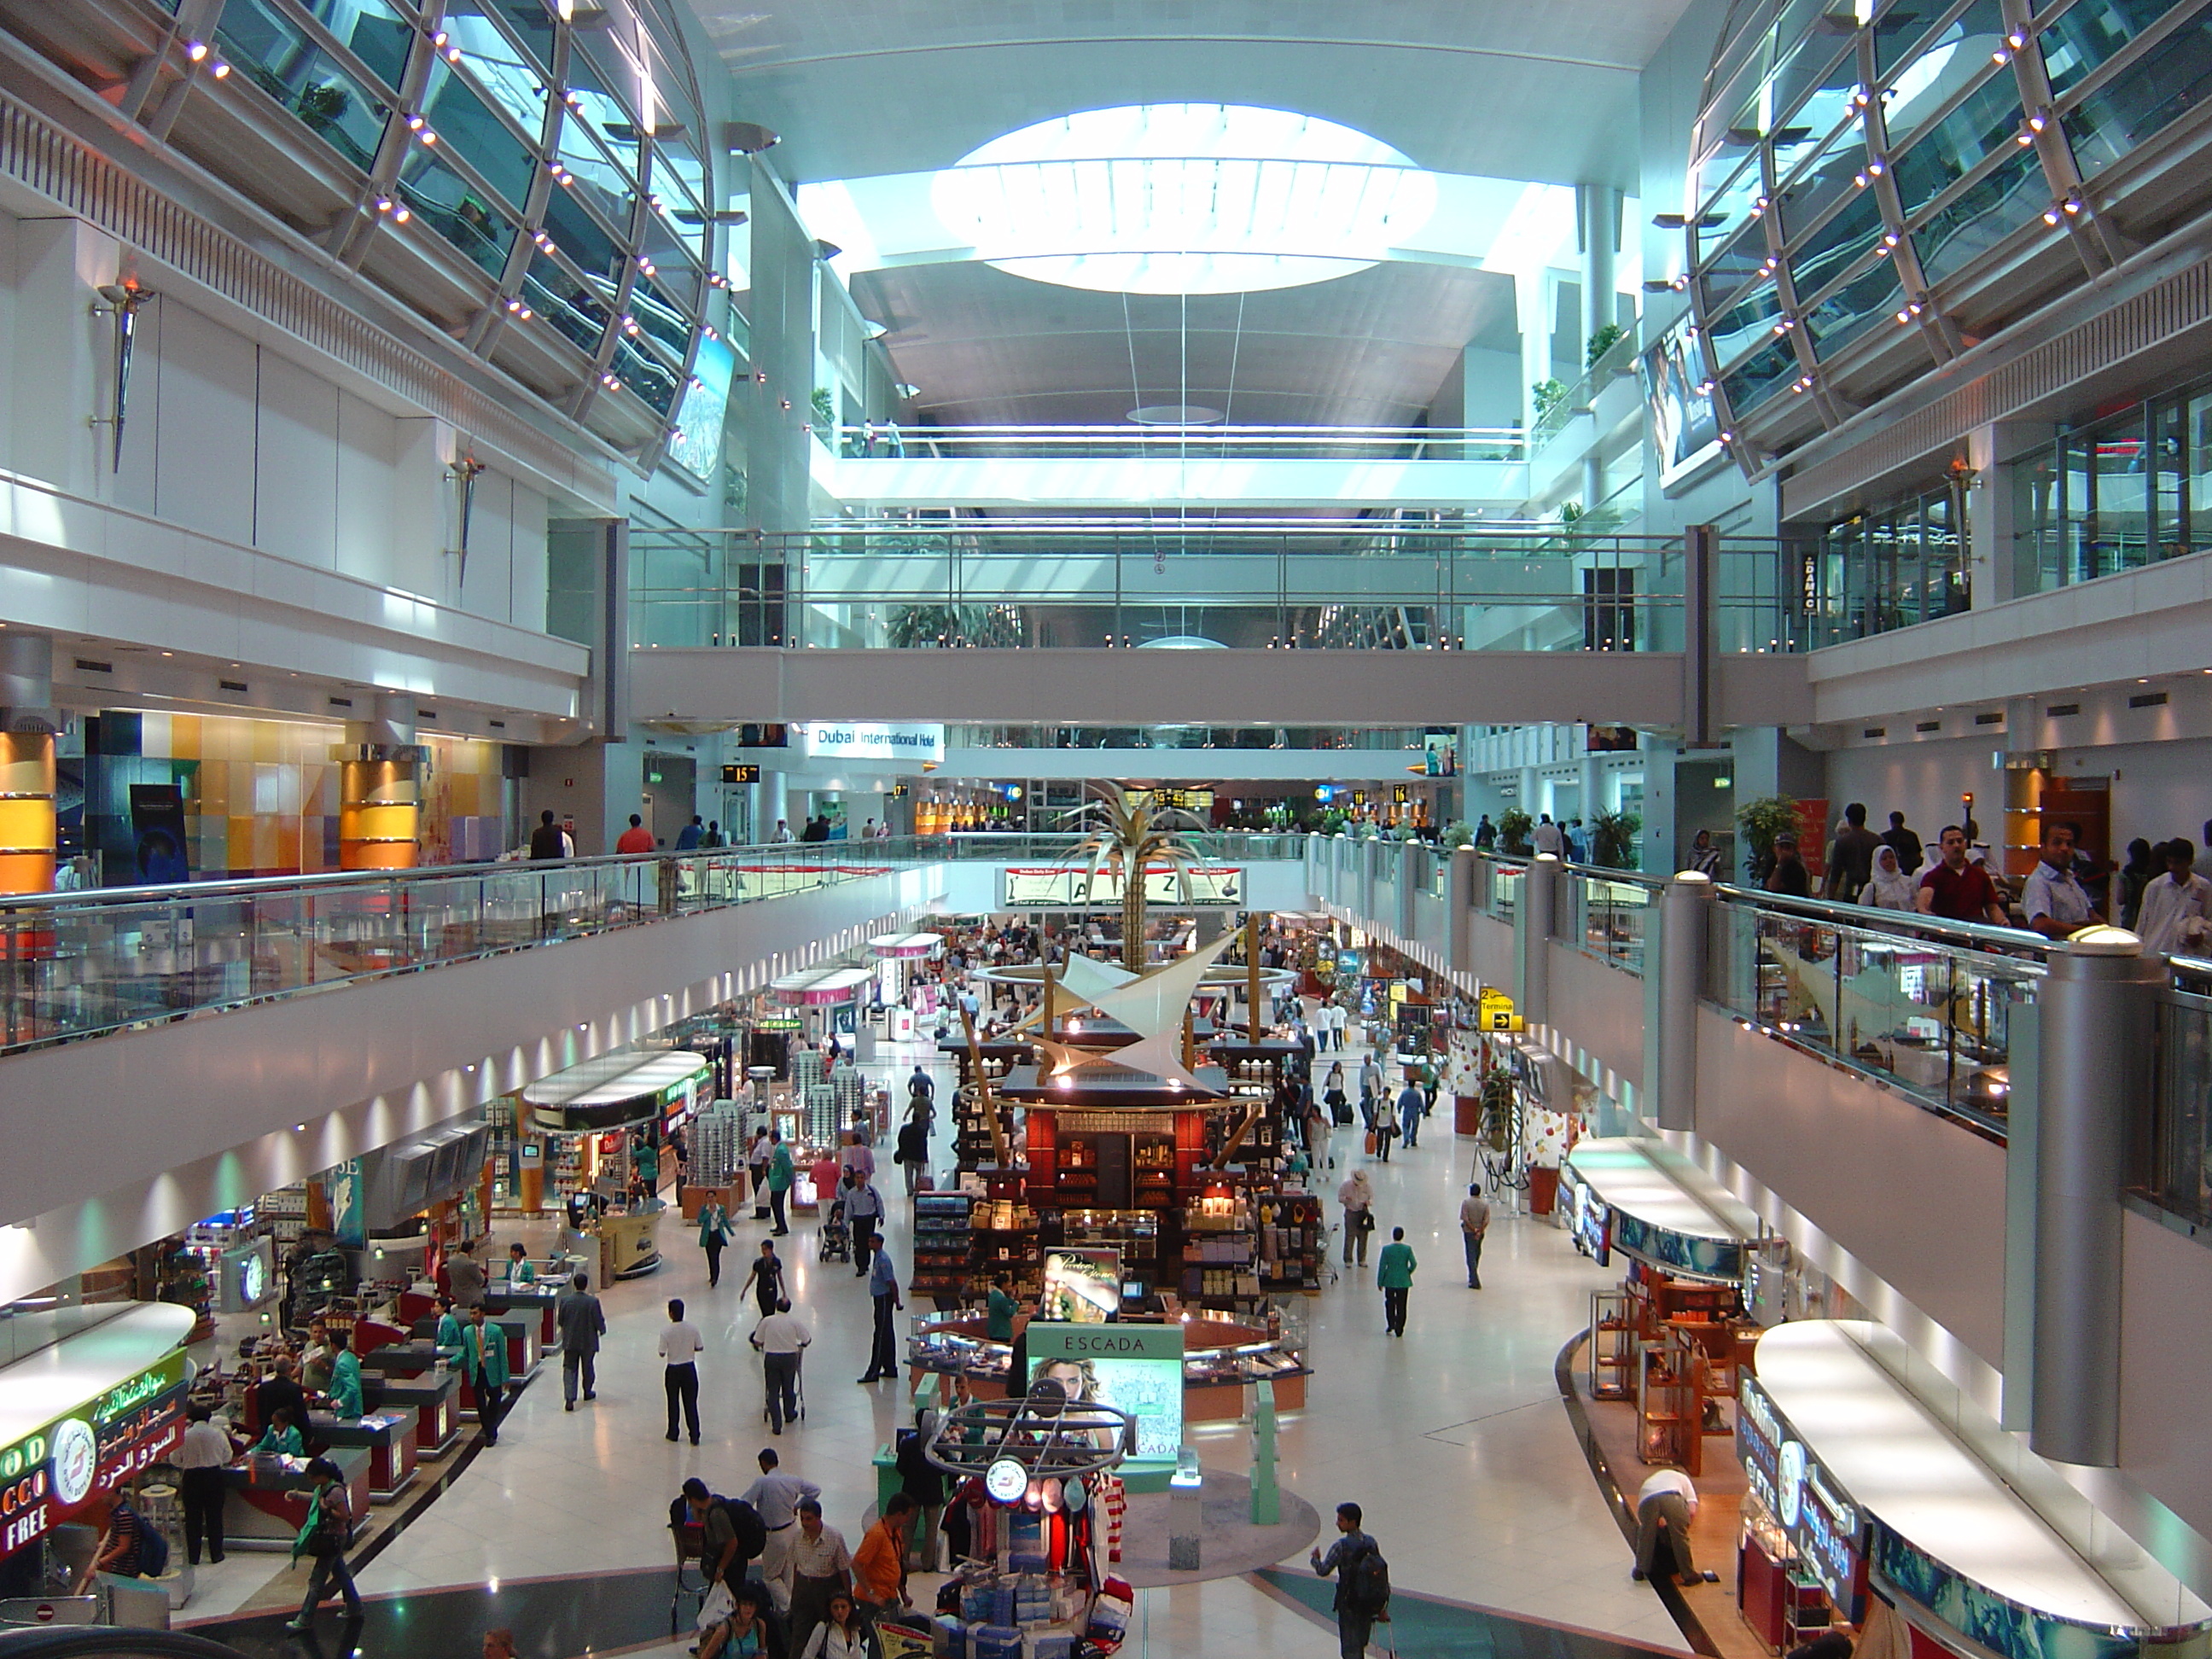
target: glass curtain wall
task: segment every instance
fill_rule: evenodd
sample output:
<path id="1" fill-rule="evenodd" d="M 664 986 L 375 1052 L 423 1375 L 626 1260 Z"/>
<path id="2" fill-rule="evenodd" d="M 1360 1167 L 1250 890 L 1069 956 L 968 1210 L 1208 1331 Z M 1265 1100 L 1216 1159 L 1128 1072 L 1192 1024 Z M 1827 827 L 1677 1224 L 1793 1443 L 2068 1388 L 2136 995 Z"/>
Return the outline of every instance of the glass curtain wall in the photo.
<path id="1" fill-rule="evenodd" d="M 1881 511 L 1856 515 L 1826 530 L 1810 575 L 1820 643 L 1834 644 L 1965 611 L 1970 599 L 1965 491 L 1948 483 Z"/>
<path id="2" fill-rule="evenodd" d="M 2212 379 L 2060 434 L 2044 453 L 2020 461 L 2028 527 L 2021 537 L 2014 591 L 2029 592 L 2067 586 L 2212 548 Z"/>
<path id="3" fill-rule="evenodd" d="M 520 331 L 540 357 L 561 363 L 570 391 L 633 404 L 633 427 L 665 428 L 687 382 L 710 288 L 713 251 L 702 106 L 682 46 L 631 14 L 571 24 L 550 0 L 222 0 L 211 35 L 226 62 L 355 174 L 351 184 L 381 236 L 437 238 L 461 256 L 461 273 L 501 329 L 476 331 L 495 350 L 501 331 Z M 251 191 L 258 178 L 251 157 L 202 157 Z"/>

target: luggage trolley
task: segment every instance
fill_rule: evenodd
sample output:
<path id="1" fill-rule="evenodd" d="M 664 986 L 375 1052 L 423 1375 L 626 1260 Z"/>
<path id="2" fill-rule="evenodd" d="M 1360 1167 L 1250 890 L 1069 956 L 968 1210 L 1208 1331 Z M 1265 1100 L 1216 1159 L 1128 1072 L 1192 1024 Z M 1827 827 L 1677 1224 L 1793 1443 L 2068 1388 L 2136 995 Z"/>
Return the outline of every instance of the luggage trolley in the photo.
<path id="1" fill-rule="evenodd" d="M 675 1555 L 676 1571 L 669 1613 L 672 1638 L 679 1632 L 685 1600 L 690 1599 L 691 1617 L 695 1623 L 708 1589 L 703 1570 L 703 1527 L 691 1522 L 684 1499 L 679 1495 L 670 1506 L 670 1525 Z"/>
<path id="2" fill-rule="evenodd" d="M 793 1394 L 796 1409 L 788 1421 L 794 1423 L 804 1420 L 806 1414 L 806 1401 L 804 1382 L 805 1352 L 803 1348 L 798 1355 L 799 1362 L 793 1375 Z M 765 1362 L 768 1355 L 755 1344 L 756 1351 L 761 1354 L 763 1370 L 763 1401 L 761 1416 L 763 1422 L 772 1422 L 773 1385 L 768 1378 Z"/>

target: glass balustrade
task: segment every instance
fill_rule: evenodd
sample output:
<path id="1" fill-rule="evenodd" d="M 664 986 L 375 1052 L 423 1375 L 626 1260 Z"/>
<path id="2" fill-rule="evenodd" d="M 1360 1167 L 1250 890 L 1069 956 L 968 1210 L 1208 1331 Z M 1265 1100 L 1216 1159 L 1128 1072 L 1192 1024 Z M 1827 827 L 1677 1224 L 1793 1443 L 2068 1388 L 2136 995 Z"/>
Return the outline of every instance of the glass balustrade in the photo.
<path id="1" fill-rule="evenodd" d="M 2177 989 L 2162 994 L 2157 1012 L 2154 1095 L 2145 1165 L 2134 1173 L 2130 1189 L 2138 1196 L 2196 1226 L 2212 1225 L 2212 997 Z"/>
<path id="2" fill-rule="evenodd" d="M 1304 521 L 1296 526 L 989 521 L 989 527 L 945 530 L 902 520 L 840 523 L 813 533 L 744 538 L 730 532 L 633 532 L 632 644 L 661 649 L 758 644 L 840 649 L 1097 648 L 1194 647 L 1559 651 L 1680 651 L 1684 638 L 1682 548 L 1679 539 L 1623 537 L 1555 526 L 1470 532 L 1376 520 Z M 1729 540 L 1723 548 L 1715 605 L 1722 651 L 1795 651 L 1808 644 L 1797 556 L 1777 543 Z M 680 540 L 690 562 L 684 576 L 654 554 L 660 538 Z"/>
<path id="3" fill-rule="evenodd" d="M 1659 902 L 1659 884 L 1622 873 L 1571 868 L 1565 878 L 1568 917 L 1565 937 L 1581 952 L 1641 975 L 1644 969 L 1646 925 L 1649 912 Z"/>
<path id="4" fill-rule="evenodd" d="M 1787 908 L 1724 898 L 1715 910 L 1707 995 L 1729 1011 L 1796 1043 L 1875 1075 L 1962 1121 L 2002 1139 L 2010 1094 L 2009 1024 L 2014 1007 L 2033 1001 L 2045 969 L 2042 942 L 2009 930 L 1952 927 L 1912 930 L 1896 921 L 1861 924 L 1840 919 L 1840 907 Z"/>

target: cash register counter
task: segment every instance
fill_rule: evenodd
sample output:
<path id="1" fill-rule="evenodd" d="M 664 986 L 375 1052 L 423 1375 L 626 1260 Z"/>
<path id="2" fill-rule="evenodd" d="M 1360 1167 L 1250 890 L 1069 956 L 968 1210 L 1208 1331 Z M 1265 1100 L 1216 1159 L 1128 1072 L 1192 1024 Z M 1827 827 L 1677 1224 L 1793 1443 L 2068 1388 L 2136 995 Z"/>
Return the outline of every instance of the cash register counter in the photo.
<path id="1" fill-rule="evenodd" d="M 386 1376 L 380 1383 L 380 1410 L 410 1409 L 415 1416 L 414 1455 L 417 1463 L 442 1457 L 456 1443 L 459 1435 L 461 1378 L 453 1371 L 433 1370 L 409 1377 Z"/>
<path id="2" fill-rule="evenodd" d="M 392 1402 L 387 1391 L 382 1406 L 358 1419 L 345 1419 L 327 1412 L 310 1410 L 307 1432 L 310 1439 L 333 1449 L 360 1449 L 369 1456 L 368 1489 L 372 1500 L 380 1504 L 392 1501 L 413 1481 L 418 1470 L 417 1414 L 413 1408 Z"/>
<path id="3" fill-rule="evenodd" d="M 227 1547 L 269 1551 L 289 1551 L 305 1520 L 313 1482 L 305 1474 L 305 1460 L 261 1457 L 224 1470 L 227 1489 L 223 1523 Z M 325 1455 L 341 1470 L 356 1530 L 372 1500 L 370 1452 L 362 1447 L 334 1446 Z"/>

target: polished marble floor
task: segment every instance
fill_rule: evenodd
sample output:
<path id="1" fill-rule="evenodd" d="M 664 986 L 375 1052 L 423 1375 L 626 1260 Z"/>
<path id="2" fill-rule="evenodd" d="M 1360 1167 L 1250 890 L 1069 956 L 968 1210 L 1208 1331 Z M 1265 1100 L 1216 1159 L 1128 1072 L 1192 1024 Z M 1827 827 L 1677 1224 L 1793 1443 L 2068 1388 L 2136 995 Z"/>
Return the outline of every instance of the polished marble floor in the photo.
<path id="1" fill-rule="evenodd" d="M 1389 1338 L 1371 1273 L 1350 1268 L 1310 1302 L 1311 1378 L 1306 1409 L 1286 1416 L 1279 1431 L 1280 1479 L 1326 1514 L 1346 1498 L 1361 1502 L 1401 1591 L 1678 1653 L 1687 1647 L 1653 1592 L 1629 1579 L 1630 1553 L 1589 1474 L 1558 1399 L 1552 1368 L 1560 1346 L 1588 1322 L 1589 1294 L 1617 1279 L 1575 1253 L 1564 1231 L 1500 1206 L 1484 1261 L 1485 1290 L 1467 1290 L 1455 1216 L 1474 1158 L 1439 1116 L 1419 1146 L 1372 1165 L 1381 1240 L 1403 1224 L 1420 1261 L 1406 1338 Z M 822 1486 L 827 1519 L 857 1543 L 874 1492 L 870 1458 L 902 1420 L 903 1389 L 855 1386 L 866 1361 L 868 1297 L 849 1266 L 815 1260 L 813 1228 L 795 1223 L 784 1245 L 799 1312 L 817 1334 L 806 1365 L 808 1417 L 777 1440 L 767 1434 L 758 1364 L 744 1340 L 755 1312 L 738 1291 L 744 1261 L 767 1230 L 745 1215 L 718 1289 L 707 1289 L 703 1258 L 681 1231 L 671 1233 L 662 1271 L 605 1292 L 610 1324 L 596 1402 L 563 1413 L 557 1363 L 549 1364 L 516 1402 L 501 1437 L 360 1571 L 363 1595 L 403 1601 L 422 1592 L 596 1575 L 600 1595 L 626 1571 L 667 1565 L 666 1505 L 683 1478 L 697 1473 L 720 1491 L 742 1492 L 763 1445 L 778 1446 L 787 1468 Z M 1143 1593 L 1135 1651 L 1194 1654 L 1217 1637 L 1294 1659 L 1327 1659 L 1335 1638 L 1285 1593 L 1255 1576 Z M 684 1296 L 704 1334 L 702 1447 L 667 1443 L 656 1337 L 668 1297 Z M 277 1599 L 268 1557 L 231 1574 L 235 1553 L 181 1617 L 199 1620 Z M 1209 1465 L 1241 1471 L 1248 1456 L 1246 1431 L 1230 1425 L 1195 1438 Z M 1361 1158 L 1357 1129 L 1337 1130 L 1328 1193 Z M 525 1636 L 524 1653 L 574 1655 L 563 1635 Z M 872 1069 L 902 1078 L 921 1051 L 892 1048 Z M 895 1261 L 908 1261 L 904 1206 L 894 1199 L 890 1236 Z M 641 1639 L 608 1629 L 590 1649 L 601 1654 Z M 950 1161 L 941 1115 L 938 1163 Z"/>

